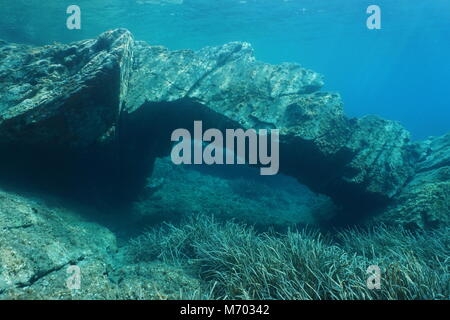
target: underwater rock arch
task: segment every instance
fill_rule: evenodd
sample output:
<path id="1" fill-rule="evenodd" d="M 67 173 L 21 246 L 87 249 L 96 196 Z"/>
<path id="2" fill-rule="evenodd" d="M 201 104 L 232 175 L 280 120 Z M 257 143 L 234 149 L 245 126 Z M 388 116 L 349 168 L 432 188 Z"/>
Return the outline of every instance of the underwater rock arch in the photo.
<path id="1" fill-rule="evenodd" d="M 96 39 L 36 48 L 23 45 L 0 43 L 0 96 L 0 148 L 2 155 L 0 175 L 6 176 L 13 172 L 28 172 L 23 179 L 34 179 L 36 175 L 43 181 L 53 181 L 57 189 L 64 185 L 72 192 L 100 193 L 108 201 L 124 200 L 131 201 L 143 188 L 155 158 L 169 153 L 170 147 L 170 131 L 178 127 L 185 127 L 194 120 L 203 120 L 210 128 L 276 128 L 280 130 L 280 171 L 296 178 L 314 191 L 329 195 L 351 221 L 367 212 L 385 208 L 414 175 L 416 164 L 421 156 L 416 144 L 410 142 L 408 133 L 399 123 L 371 116 L 351 120 L 344 115 L 342 101 L 338 94 L 319 91 L 323 85 L 322 76 L 295 64 L 272 65 L 257 61 L 249 44 L 236 42 L 217 47 L 209 47 L 196 51 L 186 50 L 174 51 L 135 40 L 127 30 L 119 29 L 103 33 Z"/>

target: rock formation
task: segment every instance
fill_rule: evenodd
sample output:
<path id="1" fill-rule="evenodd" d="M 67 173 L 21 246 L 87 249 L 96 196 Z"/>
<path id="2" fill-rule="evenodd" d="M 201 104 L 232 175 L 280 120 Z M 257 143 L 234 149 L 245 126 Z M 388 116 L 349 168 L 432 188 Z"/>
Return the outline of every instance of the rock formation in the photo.
<path id="1" fill-rule="evenodd" d="M 412 229 L 433 229 L 439 227 L 450 226 L 450 133 L 444 136 L 431 138 L 418 144 L 418 148 L 422 156 L 416 167 L 416 173 L 398 196 L 394 200 L 392 204 L 380 215 L 379 219 L 387 224 L 402 225 Z"/>
<path id="2" fill-rule="evenodd" d="M 19 299 L 78 299 L 83 300 L 112 299 L 183 299 L 183 293 L 199 290 L 200 285 L 198 280 L 190 276 L 186 271 L 160 262 L 135 263 L 128 258 L 126 246 L 118 249 L 116 235 L 105 227 L 87 220 L 80 212 L 86 213 L 86 208 L 75 207 L 69 208 L 65 202 L 57 199 L 33 195 L 21 196 L 12 192 L 0 189 L 0 300 Z M 74 277 L 79 270 L 79 287 L 67 286 L 77 284 Z M 72 265 L 80 268 L 71 270 Z"/>
<path id="3" fill-rule="evenodd" d="M 0 141 L 2 177 L 13 175 L 15 181 L 20 172 L 22 179 L 54 184 L 55 189 L 98 196 L 107 202 L 119 199 L 129 201 L 136 197 L 144 186 L 156 157 L 167 155 L 170 149 L 170 134 L 176 127 L 191 128 L 194 120 L 203 120 L 204 126 L 219 128 L 280 128 L 280 171 L 296 178 L 314 191 L 328 195 L 341 209 L 341 220 L 354 220 L 371 212 L 384 209 L 402 190 L 405 185 L 415 181 L 439 163 L 441 150 L 431 141 L 428 156 L 424 159 L 419 148 L 409 140 L 409 133 L 397 123 L 372 116 L 352 120 L 344 115 L 342 102 L 338 94 L 320 91 L 324 81 L 320 75 L 295 64 L 270 65 L 255 60 L 251 46 L 247 43 L 231 43 L 217 47 L 208 47 L 198 51 L 183 50 L 175 51 L 134 40 L 128 30 L 118 29 L 101 34 L 97 39 L 77 42 L 68 45 L 58 44 L 38 48 L 8 43 L 0 43 Z"/>
<path id="4" fill-rule="evenodd" d="M 102 34 L 99 38 L 68 45 L 57 44 L 38 48 L 21 45 L 2 43 L 0 50 L 0 139 L 0 151 L 2 155 L 2 165 L 0 170 L 5 177 L 14 172 L 12 179 L 16 182 L 19 177 L 29 181 L 37 181 L 56 190 L 65 189 L 69 192 L 84 189 L 89 193 L 100 187 L 96 181 L 102 176 L 102 188 L 108 188 L 108 184 L 117 183 L 113 149 L 116 139 L 116 132 L 120 111 L 120 99 L 125 93 L 129 67 L 132 52 L 130 48 L 133 43 L 128 32 L 118 30 Z"/>
<path id="5" fill-rule="evenodd" d="M 0 298 L 14 298 L 30 296 L 35 298 L 43 296 L 50 291 L 55 299 L 60 298 L 70 298 L 70 292 L 66 286 L 66 280 L 71 274 L 66 273 L 68 266 L 77 264 L 82 269 L 87 279 L 91 277 L 97 281 L 86 281 L 89 287 L 82 293 L 99 294 L 109 285 L 106 275 L 106 265 L 110 257 L 117 249 L 115 236 L 107 229 L 97 224 L 85 221 L 78 215 L 60 206 L 49 206 L 43 201 L 20 196 L 11 192 L 0 190 Z M 57 292 L 61 292 L 62 296 L 57 296 Z M 96 297 L 91 295 L 91 299 Z"/>

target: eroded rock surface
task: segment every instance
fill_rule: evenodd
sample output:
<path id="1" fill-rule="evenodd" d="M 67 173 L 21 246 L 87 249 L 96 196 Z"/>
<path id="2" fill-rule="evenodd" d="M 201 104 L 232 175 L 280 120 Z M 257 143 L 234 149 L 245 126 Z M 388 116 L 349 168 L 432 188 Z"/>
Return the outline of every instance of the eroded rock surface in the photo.
<path id="1" fill-rule="evenodd" d="M 431 138 L 418 144 L 418 149 L 422 157 L 416 167 L 417 172 L 411 180 L 402 191 L 395 199 L 394 203 L 378 218 L 385 223 L 396 225 L 402 225 L 412 229 L 431 229 L 450 225 L 450 133 L 444 136 Z"/>
<path id="2" fill-rule="evenodd" d="M 409 133 L 397 123 L 372 116 L 355 119 L 346 118 L 340 95 L 320 91 L 323 84 L 322 76 L 295 64 L 272 65 L 256 61 L 250 44 L 236 42 L 217 47 L 208 47 L 198 51 L 185 50 L 175 51 L 134 40 L 128 31 L 119 29 L 103 33 L 99 38 L 63 45 L 57 44 L 40 48 L 4 43 L 0 43 L 0 151 L 6 155 L 2 160 L 2 176 L 22 174 L 25 180 L 39 180 L 44 183 L 54 182 L 58 190 L 63 183 L 73 193 L 81 192 L 84 197 L 99 196 L 106 202 L 133 200 L 144 187 L 156 157 L 167 155 L 170 149 L 170 133 L 177 127 L 191 128 L 194 120 L 203 120 L 204 127 L 227 128 L 280 128 L 280 155 L 281 171 L 296 178 L 314 191 L 328 195 L 341 209 L 342 215 L 352 220 L 384 207 L 401 192 L 405 185 L 424 171 L 421 167 L 436 167 L 440 150 L 431 146 L 427 159 L 420 161 L 420 150 L 409 141 Z"/>
<path id="3" fill-rule="evenodd" d="M 32 195 L 22 196 L 10 191 L 0 190 L 0 299 L 124 299 L 184 299 L 186 295 L 199 290 L 199 281 L 183 270 L 157 261 L 135 263 L 126 256 L 127 247 L 118 247 L 115 234 L 105 227 L 87 220 L 85 216 L 81 216 L 82 208 L 69 208 L 64 202 L 54 198 L 46 199 L 40 195 Z M 69 287 L 68 283 L 72 285 L 78 283 L 70 281 L 75 274 L 71 266 L 79 267 L 79 287 Z"/>
<path id="4" fill-rule="evenodd" d="M 261 177 L 258 170 L 254 168 L 244 168 L 228 167 L 228 171 L 225 175 L 223 169 L 212 168 L 205 165 L 199 167 L 195 170 L 189 166 L 177 166 L 168 158 L 156 159 L 152 176 L 148 182 L 147 192 L 141 201 L 135 201 L 129 220 L 138 225 L 146 225 L 170 221 L 177 222 L 200 212 L 207 215 L 212 215 L 222 220 L 236 220 L 255 227 L 264 232 L 269 228 L 281 231 L 306 225 L 311 225 L 331 219 L 334 212 L 334 207 L 332 203 L 326 196 L 315 194 L 299 183 L 293 178 L 281 175 L 274 177 Z"/>
<path id="5" fill-rule="evenodd" d="M 115 236 L 107 229 L 97 224 L 88 222 L 76 213 L 58 205 L 49 206 L 41 200 L 20 196 L 14 193 L 0 190 L 0 298 L 9 298 L 15 290 L 32 293 L 36 296 L 45 286 L 53 288 L 60 287 L 65 289 L 65 293 L 70 297 L 71 292 L 66 285 L 66 279 L 71 275 L 67 273 L 67 268 L 71 265 L 90 265 L 89 269 L 85 267 L 86 275 L 93 266 L 98 269 L 100 265 L 104 265 L 110 261 L 110 257 L 117 249 Z M 48 282 L 56 274 L 64 275 L 56 281 Z M 105 268 L 95 276 L 100 278 L 106 269 Z"/>
<path id="6" fill-rule="evenodd" d="M 103 34 L 96 39 L 83 41 L 68 45 L 58 44 L 42 47 L 33 47 L 17 44 L 0 43 L 0 148 L 1 158 L 0 172 L 4 179 L 9 178 L 15 182 L 19 179 L 24 179 L 27 183 L 39 181 L 39 187 L 50 187 L 57 191 L 63 190 L 71 194 L 84 189 L 84 195 L 91 193 L 101 193 L 117 180 L 114 153 L 117 126 L 121 105 L 121 100 L 125 93 L 131 59 L 133 41 L 130 33 L 124 30 L 115 30 Z"/>
<path id="7" fill-rule="evenodd" d="M 106 139 L 113 134 L 120 108 L 121 83 L 126 82 L 132 39 L 130 33 L 120 30 L 105 33 L 95 40 L 88 40 L 69 45 L 58 44 L 42 47 L 32 47 L 16 44 L 3 43 L 0 47 L 0 113 L 0 134 L 2 143 L 37 145 L 40 144 L 47 145 L 51 143 L 53 147 L 87 147 L 99 140 Z"/>
<path id="8" fill-rule="evenodd" d="M 211 47 L 196 51 L 170 51 L 162 47 L 155 47 L 139 41 L 135 46 L 134 62 L 126 98 L 125 116 L 131 124 L 145 118 L 146 123 L 154 119 L 156 128 L 148 128 L 145 136 L 156 136 L 160 144 L 152 146 L 153 150 L 158 148 L 167 152 L 171 131 L 178 127 L 191 128 L 193 120 L 203 119 L 210 127 L 225 128 L 254 128 L 281 129 L 280 161 L 282 172 L 295 177 L 315 191 L 328 195 L 344 208 L 343 212 L 351 216 L 386 204 L 389 199 L 397 193 L 414 171 L 415 152 L 410 148 L 409 133 L 397 123 L 372 116 L 359 119 L 350 119 L 344 116 L 342 102 L 339 95 L 320 91 L 323 84 L 322 76 L 295 64 L 270 65 L 255 60 L 251 46 L 246 43 L 232 43 L 219 47 Z M 129 144 L 129 154 L 142 152 L 143 146 Z M 140 141 L 141 132 L 134 134 L 134 141 Z"/>

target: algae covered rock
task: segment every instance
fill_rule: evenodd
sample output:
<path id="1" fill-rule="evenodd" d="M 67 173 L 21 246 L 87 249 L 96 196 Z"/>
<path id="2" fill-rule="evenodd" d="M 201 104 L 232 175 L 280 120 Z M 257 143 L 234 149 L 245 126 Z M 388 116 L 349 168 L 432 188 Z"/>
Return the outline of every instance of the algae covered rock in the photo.
<path id="1" fill-rule="evenodd" d="M 93 266 L 98 266 L 98 260 L 110 261 L 107 257 L 113 254 L 117 249 L 115 236 L 107 229 L 97 224 L 88 222 L 79 215 L 68 209 L 58 205 L 48 205 L 42 200 L 34 199 L 30 196 L 24 197 L 13 193 L 0 190 L 0 298 L 12 298 L 17 290 L 23 293 L 27 292 L 31 296 L 38 297 L 43 288 L 48 292 L 55 292 L 57 287 L 64 294 L 70 296 L 72 291 L 65 284 L 70 275 L 66 269 L 71 265 L 80 266 L 82 274 L 88 276 Z M 56 279 L 52 280 L 55 274 L 61 275 Z M 100 277 L 104 271 L 94 275 Z M 87 287 L 90 281 L 85 281 Z"/>
<path id="2" fill-rule="evenodd" d="M 50 144 L 54 147 L 86 147 L 110 135 L 113 130 L 120 110 L 121 84 L 126 81 L 132 37 L 126 30 L 116 30 L 103 34 L 95 40 L 88 40 L 68 45 L 58 44 L 42 47 L 33 47 L 17 44 L 8 44 L 4 43 L 0 45 L 0 108 L 0 134 L 2 144 L 8 143 L 22 145 Z"/>
<path id="3" fill-rule="evenodd" d="M 0 173 L 3 181 L 11 180 L 14 184 L 22 179 L 26 184 L 35 183 L 39 189 L 66 193 L 74 195 L 81 193 L 85 196 L 91 194 L 106 194 L 115 192 L 107 189 L 109 185 L 116 189 L 110 181 L 119 180 L 114 172 L 115 162 L 113 157 L 116 132 L 122 97 L 126 92 L 126 86 L 131 58 L 133 41 L 130 32 L 120 29 L 101 34 L 97 39 L 82 41 L 71 44 L 57 44 L 41 47 L 34 47 L 17 44 L 0 43 L 0 152 L 2 156 L 0 160 Z"/>
<path id="4" fill-rule="evenodd" d="M 280 129 L 280 172 L 293 176 L 313 190 L 330 196 L 349 216 L 383 206 L 395 195 L 414 172 L 415 152 L 410 148 L 409 133 L 396 122 L 370 117 L 359 119 L 350 119 L 344 116 L 342 100 L 338 94 L 319 91 L 323 85 L 322 75 L 295 64 L 270 65 L 256 60 L 251 47 L 248 43 L 232 43 L 217 47 L 208 47 L 198 51 L 183 50 L 175 51 L 138 42 L 135 46 L 134 62 L 124 107 L 124 132 L 133 132 L 139 122 L 151 123 L 153 119 L 154 125 L 133 133 L 126 140 L 128 154 L 140 154 L 142 159 L 147 162 L 156 156 L 168 154 L 171 130 L 180 127 L 191 128 L 193 120 L 203 120 L 205 126 L 217 128 Z M 130 160 L 141 173 L 136 173 L 135 177 L 142 175 L 141 166 Z M 148 143 L 152 136 L 158 142 Z M 138 156 L 130 156 L 134 161 Z M 144 154 L 153 154 L 149 158 Z"/>
<path id="5" fill-rule="evenodd" d="M 48 198 L 41 195 L 19 195 L 13 192 L 0 190 L 0 299 L 118 299 L 163 299 L 188 298 L 191 293 L 199 290 L 199 281 L 182 269 L 153 261 L 137 263 L 124 257 L 122 252 L 128 248 L 118 247 L 115 234 L 102 225 L 87 220 L 88 214 L 86 208 L 68 206 L 66 202 L 55 198 Z M 74 266 L 79 270 L 79 286 L 73 287 L 67 285 L 75 283 L 71 281 L 75 271 Z"/>
<path id="6" fill-rule="evenodd" d="M 134 224 L 142 225 L 160 222 L 179 221 L 200 212 L 204 214 L 211 215 L 223 220 L 236 220 L 263 230 L 270 228 L 278 230 L 285 230 L 303 225 L 313 225 L 319 220 L 330 219 L 334 211 L 332 201 L 324 195 L 315 194 L 291 177 L 281 175 L 268 178 L 260 177 L 256 168 L 237 168 L 229 167 L 226 175 L 223 170 L 202 166 L 196 170 L 188 166 L 178 166 L 172 163 L 170 158 L 156 159 L 152 176 L 148 183 L 147 193 L 141 200 L 134 203 L 132 213 L 129 218 Z"/>
<path id="7" fill-rule="evenodd" d="M 215 47 L 207 47 L 198 51 L 186 50 L 171 51 L 166 48 L 134 40 L 127 30 L 118 29 L 101 34 L 97 39 L 77 42 L 66 45 L 57 44 L 39 48 L 5 43 L 0 44 L 0 92 L 3 98 L 0 103 L 0 151 L 7 156 L 1 159 L 0 174 L 16 181 L 18 175 L 27 182 L 39 180 L 44 187 L 51 183 L 56 191 L 64 190 L 83 199 L 96 198 L 97 202 L 106 203 L 129 202 L 137 199 L 144 188 L 156 158 L 168 155 L 171 147 L 170 133 L 177 128 L 192 128 L 194 120 L 202 120 L 205 128 L 280 129 L 280 171 L 295 178 L 316 192 L 328 195 L 341 209 L 342 220 L 355 220 L 389 204 L 414 174 L 420 153 L 409 140 L 409 133 L 397 123 L 372 116 L 354 120 L 345 116 L 339 94 L 320 91 L 324 83 L 321 75 L 296 64 L 288 63 L 273 65 L 257 61 L 249 43 L 235 42 Z"/>
<path id="8" fill-rule="evenodd" d="M 401 225 L 414 229 L 429 229 L 448 226 L 450 223 L 450 133 L 441 137 L 434 137 L 419 143 L 417 148 L 421 155 L 421 159 L 417 164 L 417 172 L 411 180 L 396 198 L 394 202 L 378 219 L 388 224 Z"/>

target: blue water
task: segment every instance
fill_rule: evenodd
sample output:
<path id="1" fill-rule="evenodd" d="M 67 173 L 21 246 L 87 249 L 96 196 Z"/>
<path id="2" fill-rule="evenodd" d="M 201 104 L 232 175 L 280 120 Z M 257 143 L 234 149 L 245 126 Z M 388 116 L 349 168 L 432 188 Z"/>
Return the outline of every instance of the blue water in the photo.
<path id="1" fill-rule="evenodd" d="M 107 29 L 122 27 L 128 28 L 138 39 L 166 46 L 172 49 L 197 49 L 210 45 L 218 45 L 231 41 L 247 41 L 253 44 L 257 58 L 270 63 L 297 62 L 324 75 L 326 83 L 325 89 L 339 92 L 343 97 L 346 113 L 350 116 L 374 114 L 401 122 L 411 132 L 414 139 L 421 139 L 431 135 L 442 135 L 450 130 L 450 103 L 448 97 L 450 78 L 450 0 L 444 0 L 262 0 L 175 0 L 113 0 L 51 1 L 23 0 L 0 0 L 4 5 L 4 18 L 0 37 L 15 41 L 22 36 L 25 41 L 43 44 L 55 41 L 67 42 L 96 36 Z M 69 4 L 78 4 L 82 11 L 82 31 L 70 31 L 65 28 L 66 9 Z M 382 30 L 368 30 L 366 26 L 366 8 L 371 4 L 379 5 L 382 11 Z M 180 4 L 162 4 L 157 2 L 184 2 Z"/>

